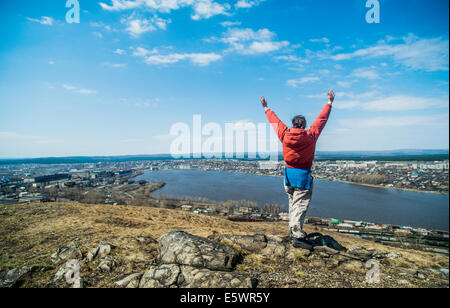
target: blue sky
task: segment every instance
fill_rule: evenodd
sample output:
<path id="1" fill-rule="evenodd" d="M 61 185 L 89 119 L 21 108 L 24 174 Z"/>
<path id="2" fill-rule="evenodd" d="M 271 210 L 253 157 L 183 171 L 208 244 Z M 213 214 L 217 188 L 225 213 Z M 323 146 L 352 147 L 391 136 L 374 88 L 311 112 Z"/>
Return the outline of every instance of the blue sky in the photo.
<path id="1" fill-rule="evenodd" d="M 259 102 L 260 95 L 266 96 L 272 109 L 287 123 L 296 114 L 304 114 L 311 124 L 326 102 L 326 92 L 333 88 L 337 95 L 331 118 L 318 144 L 318 150 L 327 151 L 347 150 L 432 149 L 448 149 L 449 129 L 449 40 L 448 0 L 380 0 L 381 18 L 379 25 L 366 23 L 366 0 L 327 1 L 323 0 L 236 0 L 230 1 L 208 0 L 79 0 L 81 20 L 79 24 L 67 24 L 65 1 L 46 0 L 36 1 L 0 1 L 1 30 L 0 59 L 0 157 L 25 157 L 91 155 L 115 155 L 168 153 L 172 139 L 169 134 L 171 126 L 178 122 L 192 123 L 193 114 L 200 114 L 204 123 L 216 122 L 223 126 L 227 122 L 249 121 L 262 124 L 266 119 Z"/>

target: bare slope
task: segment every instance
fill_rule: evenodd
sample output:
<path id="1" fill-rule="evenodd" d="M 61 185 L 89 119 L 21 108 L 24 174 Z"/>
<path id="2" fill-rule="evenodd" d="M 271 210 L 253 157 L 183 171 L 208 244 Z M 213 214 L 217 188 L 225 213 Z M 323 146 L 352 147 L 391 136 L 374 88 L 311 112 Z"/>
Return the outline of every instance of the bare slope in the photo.
<path id="1" fill-rule="evenodd" d="M 53 287 L 52 279 L 59 268 L 51 263 L 50 256 L 58 249 L 74 241 L 82 249 L 83 254 L 102 243 L 107 243 L 116 246 L 112 254 L 117 264 L 114 270 L 108 273 L 100 272 L 95 268 L 83 268 L 82 272 L 86 279 L 87 287 L 114 287 L 114 282 L 127 275 L 135 273 L 142 273 L 155 263 L 158 255 L 156 239 L 171 231 L 181 230 L 197 236 L 207 237 L 214 233 L 243 235 L 258 234 L 274 235 L 282 237 L 288 235 L 288 228 L 285 222 L 269 223 L 235 223 L 222 218 L 198 215 L 177 210 L 129 206 L 91 205 L 72 203 L 38 203 L 29 205 L 0 206 L 0 270 L 36 265 L 44 267 L 24 282 L 24 287 Z M 310 256 L 303 251 L 299 250 L 293 259 L 281 259 L 265 258 L 258 255 L 247 255 L 237 270 L 244 275 L 260 278 L 260 287 L 366 287 L 365 270 L 350 263 L 343 266 L 331 266 L 326 251 L 321 250 Z M 448 287 L 448 277 L 439 273 L 440 269 L 449 269 L 448 257 L 435 254 L 388 247 L 351 236 L 326 232 L 306 226 L 306 232 L 320 232 L 331 236 L 351 250 L 375 252 L 379 254 L 391 254 L 381 260 L 382 281 L 377 287 Z"/>

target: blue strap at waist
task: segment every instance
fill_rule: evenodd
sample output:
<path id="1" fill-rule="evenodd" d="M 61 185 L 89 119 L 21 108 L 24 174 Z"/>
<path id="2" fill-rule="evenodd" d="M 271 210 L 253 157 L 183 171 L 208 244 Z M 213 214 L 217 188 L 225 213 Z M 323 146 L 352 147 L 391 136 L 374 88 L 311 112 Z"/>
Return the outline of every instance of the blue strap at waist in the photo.
<path id="1" fill-rule="evenodd" d="M 289 187 L 299 188 L 304 189 L 311 189 L 312 183 L 311 168 L 303 169 L 301 169 L 285 167 L 285 185 Z"/>

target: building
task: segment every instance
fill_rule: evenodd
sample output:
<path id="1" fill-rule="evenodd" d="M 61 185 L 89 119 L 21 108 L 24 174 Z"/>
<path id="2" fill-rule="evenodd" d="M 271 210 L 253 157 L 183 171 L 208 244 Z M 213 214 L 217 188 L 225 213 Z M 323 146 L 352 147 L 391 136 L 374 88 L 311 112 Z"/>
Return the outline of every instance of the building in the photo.
<path id="1" fill-rule="evenodd" d="M 181 208 L 183 211 L 191 211 L 193 207 L 191 206 L 193 205 L 182 205 Z"/>
<path id="2" fill-rule="evenodd" d="M 285 221 L 289 221 L 289 213 L 288 213 L 282 212 L 284 213 L 280 213 L 279 216 L 280 220 Z"/>

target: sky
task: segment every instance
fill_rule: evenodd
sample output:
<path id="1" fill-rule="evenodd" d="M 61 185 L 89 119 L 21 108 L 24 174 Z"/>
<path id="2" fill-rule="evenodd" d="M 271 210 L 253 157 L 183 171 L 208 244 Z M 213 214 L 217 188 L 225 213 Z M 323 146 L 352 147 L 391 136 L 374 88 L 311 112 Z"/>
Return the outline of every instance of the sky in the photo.
<path id="1" fill-rule="evenodd" d="M 79 0 L 80 23 L 67 23 L 66 0 L 43 0 L 39 1 L 11 0 L 0 2 L 0 158 L 154 154 L 169 153 L 174 136 L 170 136 L 171 126 L 180 122 L 192 125 L 194 115 L 201 115 L 203 124 L 214 122 L 225 128 L 225 123 L 267 123 L 259 98 L 264 95 L 270 106 L 288 126 L 293 116 L 303 114 L 311 124 L 327 102 L 326 92 L 334 88 L 336 97 L 331 117 L 317 145 L 318 151 L 386 150 L 401 149 L 449 149 L 449 2 L 445 0 L 379 0 L 380 23 L 367 23 L 366 0 L 231 0 Z"/>

